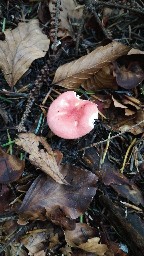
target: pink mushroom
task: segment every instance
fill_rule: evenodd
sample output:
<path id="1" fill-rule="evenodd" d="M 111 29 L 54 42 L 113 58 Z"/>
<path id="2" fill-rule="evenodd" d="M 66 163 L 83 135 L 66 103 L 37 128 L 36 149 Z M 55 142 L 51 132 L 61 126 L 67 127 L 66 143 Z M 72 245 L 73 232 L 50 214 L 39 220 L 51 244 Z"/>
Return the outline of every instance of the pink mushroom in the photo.
<path id="1" fill-rule="evenodd" d="M 58 98 L 53 101 L 49 108 L 47 116 L 47 120 L 49 127 L 55 135 L 65 139 L 76 139 L 81 137 L 85 135 L 91 131 L 94 127 L 94 120 L 99 118 L 98 117 L 98 109 L 96 104 L 88 100 L 83 100 L 78 97 L 74 91 L 68 91 L 66 92 L 61 94 Z"/>

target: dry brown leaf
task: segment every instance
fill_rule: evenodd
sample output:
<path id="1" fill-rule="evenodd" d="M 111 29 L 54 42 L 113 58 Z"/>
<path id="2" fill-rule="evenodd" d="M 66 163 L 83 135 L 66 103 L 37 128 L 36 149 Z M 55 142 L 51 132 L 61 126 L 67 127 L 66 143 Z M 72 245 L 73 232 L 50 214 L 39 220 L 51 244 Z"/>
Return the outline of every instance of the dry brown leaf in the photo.
<path id="1" fill-rule="evenodd" d="M 105 244 L 101 244 L 99 243 L 100 239 L 99 237 L 93 237 L 95 238 L 88 239 L 88 241 L 87 242 L 82 244 L 78 246 L 79 248 L 84 250 L 88 252 L 96 253 L 99 256 L 103 256 L 108 249 L 107 245 Z"/>
<path id="2" fill-rule="evenodd" d="M 67 230 L 65 232 L 65 239 L 68 245 L 72 246 L 70 247 L 75 247 L 80 245 L 86 242 L 87 242 L 88 239 L 95 237 L 96 233 L 96 229 L 90 226 L 85 223 L 76 223 L 76 226 L 74 230 L 69 230 L 71 231 Z"/>
<path id="3" fill-rule="evenodd" d="M 64 176 L 60 173 L 59 168 L 56 161 L 54 153 L 49 145 L 45 140 L 44 138 L 34 135 L 36 134 L 30 133 L 23 133 L 19 134 L 17 141 L 16 139 L 16 144 L 23 148 L 28 154 L 29 152 L 29 158 L 32 163 L 33 164 L 37 167 L 39 168 L 47 174 L 51 176 L 55 181 L 61 184 L 68 184 L 64 178 Z"/>
<path id="4" fill-rule="evenodd" d="M 124 132 L 128 130 L 133 134 L 136 135 L 140 134 L 144 132 L 144 111 L 142 110 L 138 110 L 135 116 L 132 119 L 131 117 L 126 119 L 124 124 L 119 123 L 115 126 L 112 128 L 115 130 L 117 130 L 121 132 Z M 133 128 L 131 127 L 136 126 Z M 137 126 L 134 125 L 138 124 L 137 125 Z"/>
<path id="5" fill-rule="evenodd" d="M 69 35 L 73 37 L 74 33 L 71 32 L 73 32 L 72 29 L 71 21 L 69 20 L 75 20 L 76 23 L 76 20 L 78 24 L 80 23 L 80 19 L 82 18 L 84 6 L 80 5 L 77 4 L 76 1 L 72 0 L 66 1 L 68 0 L 61 0 L 61 9 L 59 15 L 60 22 L 59 23 L 58 37 L 68 36 Z M 49 3 L 49 9 L 52 17 L 54 16 L 55 10 L 55 5 L 53 2 L 53 0 L 50 0 Z"/>
<path id="6" fill-rule="evenodd" d="M 43 243 L 47 241 L 47 238 L 50 234 L 49 230 L 45 229 L 46 230 L 38 229 L 40 230 L 36 229 L 32 231 L 26 235 L 21 239 L 21 243 L 26 247 L 29 252 L 29 255 L 32 255 L 40 252 L 44 249 L 44 245 Z M 51 231 L 53 231 L 52 228 Z"/>
<path id="7" fill-rule="evenodd" d="M 6 153 L 0 148 L 0 183 L 4 184 L 8 184 L 19 179 L 24 169 L 25 165 L 24 161 L 23 161 L 19 159 L 15 156 L 14 155 L 10 155 Z"/>
<path id="8" fill-rule="evenodd" d="M 20 218 L 27 219 L 44 219 L 48 218 L 57 225 L 61 225 L 65 228 L 70 230 L 75 228 L 75 219 L 85 212 L 89 205 L 95 195 L 97 187 L 97 176 L 94 174 L 84 169 L 69 165 L 64 165 L 66 166 L 61 166 L 61 172 L 62 174 L 70 185 L 66 185 L 60 184 L 54 181 L 51 177 L 43 175 L 39 176 L 32 184 L 27 192 L 22 204 L 19 210 Z"/>
<path id="9" fill-rule="evenodd" d="M 124 105 L 119 102 L 112 96 L 112 99 L 115 107 L 119 108 L 123 108 L 126 109 L 128 107 Z"/>
<path id="10" fill-rule="evenodd" d="M 82 86 L 87 90 L 95 91 L 99 89 L 106 89 L 104 88 L 116 89 L 118 88 L 115 77 L 113 75 L 113 67 L 111 63 L 110 65 L 108 65 L 99 70 L 97 73 L 92 76 L 87 80 L 84 82 Z"/>
<path id="11" fill-rule="evenodd" d="M 19 23 L 18 27 L 13 30 L 9 29 L 5 31 L 5 41 L 0 41 L 0 57 L 1 61 L 0 66 L 4 74 L 5 78 L 10 86 L 14 86 L 16 83 L 28 69 L 31 64 L 34 60 L 39 58 L 44 57 L 49 47 L 50 41 L 47 37 L 47 36 L 43 34 L 39 26 L 39 21 L 35 19 L 34 19 L 27 23 Z"/>
<path id="12" fill-rule="evenodd" d="M 96 253 L 96 255 L 100 256 L 104 255 L 108 248 L 107 247 L 105 244 L 101 244 L 99 243 L 100 239 L 99 237 L 95 237 L 96 231 L 95 229 L 84 223 L 77 223 L 75 229 L 71 231 L 66 230 L 65 233 L 65 239 L 68 245 L 73 246 L 71 247 L 76 247 L 88 252 Z"/>
<path id="13" fill-rule="evenodd" d="M 53 82 L 58 84 L 66 88 L 71 89 L 76 89 L 88 79 L 90 78 L 101 69 L 105 66 L 106 66 L 110 63 L 115 60 L 119 57 L 125 54 L 129 51 L 129 47 L 115 41 L 105 46 L 102 46 L 96 49 L 87 55 L 82 57 L 77 60 L 73 61 L 69 63 L 59 67 L 56 72 L 55 75 Z"/>

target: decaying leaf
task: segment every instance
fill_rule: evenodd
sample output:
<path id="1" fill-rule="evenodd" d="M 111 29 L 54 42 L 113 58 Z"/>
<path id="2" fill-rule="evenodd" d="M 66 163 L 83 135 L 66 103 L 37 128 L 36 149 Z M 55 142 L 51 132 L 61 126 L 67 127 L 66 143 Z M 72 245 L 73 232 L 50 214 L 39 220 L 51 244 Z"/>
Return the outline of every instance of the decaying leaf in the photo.
<path id="1" fill-rule="evenodd" d="M 99 237 L 93 237 L 95 238 L 88 239 L 88 241 L 87 242 L 82 244 L 78 246 L 79 248 L 84 250 L 88 252 L 96 253 L 99 256 L 103 256 L 108 249 L 107 246 L 108 245 L 102 244 L 99 243 L 100 239 Z"/>
<path id="2" fill-rule="evenodd" d="M 84 223 L 77 223 L 75 229 L 71 231 L 65 231 L 65 239 L 67 243 L 68 244 L 73 247 L 77 247 L 85 251 L 89 252 L 96 253 L 96 255 L 101 256 L 108 250 L 107 245 L 99 243 L 100 239 L 99 237 L 95 237 L 95 233 L 96 233 L 95 229 L 91 227 Z"/>
<path id="3" fill-rule="evenodd" d="M 3 214 L 6 210 L 10 209 L 10 205 L 9 205 L 12 200 L 13 200 L 13 196 L 11 192 L 9 187 L 8 186 L 4 184 L 5 185 L 1 185 L 0 190 L 0 214 Z"/>
<path id="4" fill-rule="evenodd" d="M 136 114 L 128 117 L 123 118 L 122 121 L 118 122 L 116 123 L 118 124 L 113 125 L 113 130 L 120 131 L 120 132 L 124 132 L 128 130 L 130 132 L 135 135 L 136 135 L 140 134 L 144 132 L 144 111 L 141 109 L 137 111 Z"/>
<path id="5" fill-rule="evenodd" d="M 91 91 L 95 91 L 99 89 L 105 89 L 107 88 L 112 89 L 116 89 L 118 88 L 115 77 L 113 75 L 113 66 L 114 65 L 110 64 L 106 66 L 105 66 L 92 76 L 83 83 L 82 85 L 85 89 L 86 90 Z"/>
<path id="6" fill-rule="evenodd" d="M 115 107 L 119 108 L 123 108 L 126 109 L 128 107 L 124 105 L 119 102 L 112 96 L 112 99 Z"/>
<path id="7" fill-rule="evenodd" d="M 23 133 L 19 134 L 17 141 L 16 139 L 16 144 L 23 148 L 28 154 L 29 152 L 29 158 L 32 163 L 33 164 L 37 167 L 39 168 L 47 174 L 51 176 L 55 181 L 61 184 L 67 184 L 66 180 L 65 180 L 63 175 L 60 173 L 59 168 L 57 164 L 53 150 L 51 148 L 44 138 L 34 135 L 36 134 L 30 133 Z"/>
<path id="8" fill-rule="evenodd" d="M 89 205 L 96 192 L 97 176 L 90 172 L 80 168 L 74 166 L 66 165 L 61 167 L 61 172 L 62 174 L 70 185 L 66 185 L 60 184 L 54 181 L 51 177 L 43 175 L 38 177 L 33 183 L 27 193 L 21 206 L 19 210 L 20 218 L 29 219 L 45 219 L 47 215 L 47 217 L 51 219 L 51 221 L 68 229 L 74 229 L 75 225 L 70 221 L 75 219 L 83 213 L 85 212 Z"/>
<path id="9" fill-rule="evenodd" d="M 68 0 L 61 0 L 60 10 L 59 17 L 60 23 L 59 21 L 58 37 L 69 36 L 67 35 L 73 36 L 72 25 L 72 20 L 73 20 L 79 24 L 82 17 L 83 13 L 84 6 L 80 5 L 78 5 L 76 1 L 72 0 L 66 1 Z M 55 5 L 53 1 L 51 0 L 49 2 L 49 9 L 52 17 L 54 16 L 55 12 Z"/>
<path id="10" fill-rule="evenodd" d="M 73 61 L 69 63 L 59 67 L 56 72 L 55 75 L 53 82 L 58 84 L 66 88 L 71 89 L 75 89 L 77 88 L 87 80 L 89 79 L 96 73 L 105 66 L 106 66 L 110 63 L 115 60 L 120 56 L 124 55 L 125 54 L 129 51 L 129 47 L 117 42 L 114 41 L 105 46 L 102 46 L 96 49 L 87 55 L 82 57 L 77 60 Z"/>
<path id="11" fill-rule="evenodd" d="M 115 61 L 115 69 L 114 74 L 116 78 L 117 84 L 121 87 L 126 89 L 130 89 L 134 88 L 139 85 L 138 84 L 144 80 L 144 72 L 137 62 L 134 62 L 130 64 L 127 68 L 125 66 L 119 67 L 118 66 Z"/>
<path id="12" fill-rule="evenodd" d="M 29 255 L 33 255 L 40 252 L 45 248 L 44 244 L 47 240 L 48 236 L 50 236 L 50 232 L 54 232 L 53 231 L 53 229 L 48 227 L 49 228 L 44 230 L 40 229 L 38 230 L 36 229 L 34 230 L 28 234 L 23 238 L 21 239 L 21 243 L 26 247 L 29 252 Z M 52 236 L 53 233 L 51 233 Z"/>
<path id="13" fill-rule="evenodd" d="M 5 41 L 0 41 L 0 60 L 1 58 L 0 67 L 4 74 L 5 78 L 10 86 L 14 86 L 16 83 L 28 69 L 31 64 L 34 60 L 39 58 L 44 57 L 49 47 L 50 40 L 48 39 L 46 35 L 43 34 L 39 26 L 39 21 L 35 19 L 34 19 L 27 23 L 19 23 L 18 27 L 13 30 L 9 29 L 5 31 Z"/>
<path id="14" fill-rule="evenodd" d="M 10 155 L 6 153 L 0 148 L 0 183 L 4 184 L 8 184 L 19 179 L 24 169 L 25 165 L 24 161 L 21 160 L 14 156 L 15 155 Z"/>
<path id="15" fill-rule="evenodd" d="M 65 239 L 68 245 L 71 245 L 69 246 L 74 247 L 79 246 L 79 245 L 84 243 L 88 241 L 87 240 L 96 236 L 96 229 L 90 226 L 85 223 L 76 223 L 76 226 L 74 230 L 66 230 L 65 233 Z"/>

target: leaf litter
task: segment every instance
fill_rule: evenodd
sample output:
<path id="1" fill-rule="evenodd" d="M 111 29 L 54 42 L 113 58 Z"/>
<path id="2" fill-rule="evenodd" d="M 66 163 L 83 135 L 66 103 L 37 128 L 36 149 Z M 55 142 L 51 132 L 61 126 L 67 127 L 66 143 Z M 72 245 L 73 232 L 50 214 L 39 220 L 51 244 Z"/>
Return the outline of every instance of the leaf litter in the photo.
<path id="1" fill-rule="evenodd" d="M 142 9 L 132 8 L 130 12 L 126 4 L 123 8 L 118 5 L 105 13 L 107 2 L 102 8 L 97 2 L 97 9 L 93 0 L 89 6 L 81 1 L 62 1 L 44 1 L 40 2 L 42 25 L 35 18 L 27 22 L 19 22 L 15 18 L 18 11 L 10 1 L 9 5 L 16 10 L 14 14 L 14 22 L 19 26 L 11 31 L 6 23 L 5 37 L 0 40 L 0 47 L 10 54 L 6 58 L 2 58 L 1 67 L 8 84 L 13 91 L 9 92 L 4 90 L 0 92 L 5 98 L 0 98 L 2 111 L 1 140 L 6 146 L 7 151 L 1 151 L 1 178 L 0 193 L 1 199 L 0 210 L 1 214 L 0 219 L 3 224 L 2 243 L 1 251 L 7 256 L 7 247 L 11 255 L 30 255 L 34 256 L 59 255 L 77 255 L 94 256 L 98 255 L 111 256 L 118 254 L 122 256 L 131 255 L 142 256 L 143 250 L 143 192 L 143 134 L 144 130 L 143 103 L 143 89 L 142 85 L 144 77 L 143 53 L 141 29 L 134 28 L 133 19 L 134 9 L 138 11 L 140 15 L 135 16 L 136 23 L 140 21 Z M 54 136 L 49 131 L 44 118 L 38 119 L 37 113 L 43 112 L 41 117 L 46 116 L 46 111 L 52 101 L 57 95 L 69 89 L 77 91 L 82 98 L 91 100 L 97 104 L 101 114 L 92 132 L 79 140 L 69 141 L 63 140 Z M 22 125 L 29 133 L 18 134 L 14 148 L 13 154 L 17 155 L 23 150 L 21 154 L 25 160 L 25 164 L 13 155 L 9 155 L 10 145 L 4 141 L 6 129 L 10 129 L 11 136 L 15 139 L 15 127 L 22 119 L 22 112 L 25 119 L 27 129 Z M 45 56 L 44 67 L 39 71 L 39 65 L 34 63 L 30 68 L 32 61 Z M 31 17 L 31 8 L 24 4 L 23 16 L 28 12 Z M 102 40 L 109 34 L 111 38 L 107 43 Z M 28 69 L 31 75 L 27 74 L 22 79 L 23 75 Z M 37 79 L 33 79 L 34 70 L 37 74 Z M 29 100 L 26 106 L 24 93 Z M 128 46 L 124 45 L 126 34 L 127 40 Z M 11 53 L 7 47 L 7 42 L 11 47 Z M 42 21 L 46 13 L 46 23 Z M 29 107 L 33 100 L 37 103 Z M 13 39 L 15 34 L 18 44 Z M 50 42 L 51 47 L 46 55 Z M 36 5 L 32 1 L 31 6 Z M 4 28 L 4 20 L 1 20 Z M 35 136 L 34 131 L 39 135 Z"/>

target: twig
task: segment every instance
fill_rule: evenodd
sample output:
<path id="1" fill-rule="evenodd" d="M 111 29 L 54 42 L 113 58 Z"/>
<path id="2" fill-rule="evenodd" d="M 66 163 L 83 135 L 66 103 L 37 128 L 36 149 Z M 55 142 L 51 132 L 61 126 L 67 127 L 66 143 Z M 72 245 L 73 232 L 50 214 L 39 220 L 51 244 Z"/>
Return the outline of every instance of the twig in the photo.
<path id="1" fill-rule="evenodd" d="M 98 142 L 94 143 L 89 146 L 83 148 L 78 151 L 82 151 L 88 149 L 92 147 L 94 147 L 103 143 L 108 142 L 106 141 L 111 141 L 111 140 L 120 136 L 124 134 L 134 128 L 143 123 L 144 123 L 144 120 L 141 121 L 135 125 L 128 129 L 123 132 L 117 133 L 119 134 L 112 136 L 109 140 L 109 138 Z"/>

